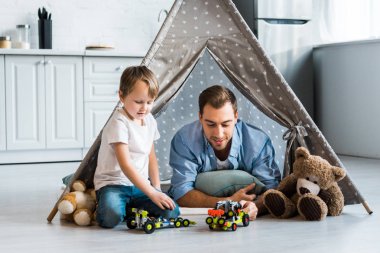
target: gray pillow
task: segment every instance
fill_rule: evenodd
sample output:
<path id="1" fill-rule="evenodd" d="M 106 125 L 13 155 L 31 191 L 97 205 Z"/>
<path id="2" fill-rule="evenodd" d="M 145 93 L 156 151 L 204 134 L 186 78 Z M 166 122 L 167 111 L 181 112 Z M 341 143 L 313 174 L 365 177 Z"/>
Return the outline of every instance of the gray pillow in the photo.
<path id="1" fill-rule="evenodd" d="M 241 170 L 221 170 L 219 171 L 215 171 L 200 173 L 197 176 L 195 183 L 195 189 L 196 189 L 205 193 L 208 195 L 218 197 L 228 197 L 232 195 L 240 189 L 245 187 L 250 184 L 256 183 L 255 188 L 249 193 L 253 193 L 257 195 L 263 193 L 266 189 L 265 185 L 257 179 L 257 178 L 246 172 Z"/>
<path id="2" fill-rule="evenodd" d="M 63 184 L 67 186 L 69 183 L 71 179 L 74 175 L 74 173 L 73 173 L 71 174 L 70 174 L 66 176 L 63 178 L 62 179 Z"/>

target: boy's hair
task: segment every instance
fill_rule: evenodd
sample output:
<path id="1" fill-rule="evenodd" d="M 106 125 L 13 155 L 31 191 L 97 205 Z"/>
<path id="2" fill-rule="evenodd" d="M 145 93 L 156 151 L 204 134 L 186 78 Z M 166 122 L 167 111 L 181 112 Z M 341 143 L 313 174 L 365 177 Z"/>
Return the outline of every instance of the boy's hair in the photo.
<path id="1" fill-rule="evenodd" d="M 131 93 L 134 88 L 135 85 L 138 80 L 144 81 L 149 87 L 149 89 L 148 93 L 150 97 L 155 98 L 157 97 L 159 89 L 157 80 L 153 72 L 145 66 L 133 66 L 129 67 L 124 70 L 120 79 L 120 84 L 119 89 L 121 92 L 123 97 L 124 97 Z"/>
<path id="2" fill-rule="evenodd" d="M 201 92 L 198 102 L 199 104 L 199 111 L 202 116 L 203 114 L 203 110 L 206 104 L 210 104 L 213 108 L 218 109 L 225 105 L 228 102 L 230 102 L 232 106 L 235 113 L 237 112 L 237 103 L 236 98 L 232 91 L 225 87 L 219 85 L 215 85 L 208 88 Z"/>

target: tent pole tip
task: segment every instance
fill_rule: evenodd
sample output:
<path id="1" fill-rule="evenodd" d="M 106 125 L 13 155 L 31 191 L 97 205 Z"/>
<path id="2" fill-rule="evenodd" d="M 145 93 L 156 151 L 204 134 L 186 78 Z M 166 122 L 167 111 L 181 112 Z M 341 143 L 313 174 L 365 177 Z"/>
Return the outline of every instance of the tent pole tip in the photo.
<path id="1" fill-rule="evenodd" d="M 370 208 L 367 202 L 365 201 L 362 203 L 364 207 L 368 213 L 369 214 L 371 215 L 373 212 Z"/>

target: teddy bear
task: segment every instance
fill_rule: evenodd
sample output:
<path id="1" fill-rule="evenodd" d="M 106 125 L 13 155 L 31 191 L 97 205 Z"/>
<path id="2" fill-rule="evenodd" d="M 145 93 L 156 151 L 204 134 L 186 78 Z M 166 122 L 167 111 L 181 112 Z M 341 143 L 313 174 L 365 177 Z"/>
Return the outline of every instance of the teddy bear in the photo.
<path id="1" fill-rule="evenodd" d="M 323 220 L 327 215 L 334 216 L 340 215 L 344 206 L 344 197 L 337 183 L 339 181 L 345 177 L 346 173 L 344 169 L 331 165 L 324 159 L 318 156 L 311 155 L 305 147 L 299 147 L 295 153 L 295 160 L 293 164 L 293 172 L 281 181 L 277 189 L 271 189 L 265 192 L 263 196 L 263 202 L 270 214 L 277 218 L 288 218 L 294 216 L 298 213 L 305 219 L 311 221 L 316 221 Z"/>
<path id="2" fill-rule="evenodd" d="M 75 180 L 71 188 L 73 190 L 62 197 L 58 204 L 58 209 L 61 214 L 61 218 L 68 221 L 74 221 L 77 225 L 82 226 L 86 226 L 91 225 L 94 215 L 96 204 L 96 198 L 94 189 L 87 189 L 85 183 L 80 180 Z"/>

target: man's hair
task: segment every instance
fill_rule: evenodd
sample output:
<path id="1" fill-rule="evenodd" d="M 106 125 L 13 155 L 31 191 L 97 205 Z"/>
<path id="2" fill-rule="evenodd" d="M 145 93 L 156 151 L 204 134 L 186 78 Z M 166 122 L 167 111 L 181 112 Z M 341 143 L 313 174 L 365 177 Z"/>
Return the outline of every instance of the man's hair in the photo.
<path id="1" fill-rule="evenodd" d="M 206 104 L 210 104 L 213 108 L 218 109 L 222 107 L 228 102 L 230 102 L 232 106 L 235 113 L 237 112 L 237 103 L 236 98 L 232 91 L 225 87 L 219 85 L 215 85 L 208 88 L 200 93 L 198 102 L 199 104 L 199 111 L 202 116 L 203 114 L 203 110 L 206 105 Z"/>
<path id="2" fill-rule="evenodd" d="M 158 83 L 154 73 L 145 66 L 133 66 L 129 67 L 124 70 L 120 79 L 120 84 L 119 89 L 121 92 L 123 97 L 124 97 L 131 93 L 135 86 L 136 82 L 140 80 L 145 82 L 149 87 L 149 89 L 148 93 L 150 97 L 155 98 L 156 98 L 159 90 Z"/>

